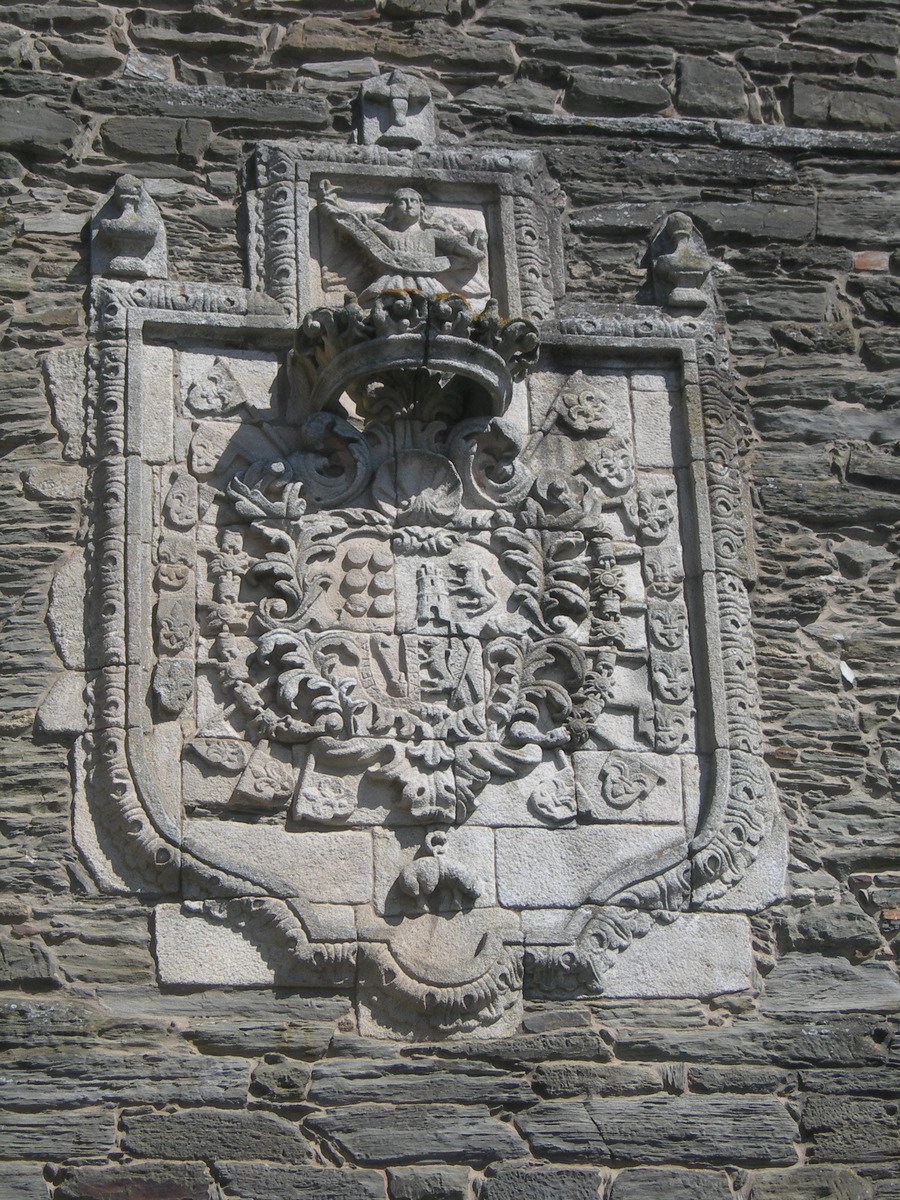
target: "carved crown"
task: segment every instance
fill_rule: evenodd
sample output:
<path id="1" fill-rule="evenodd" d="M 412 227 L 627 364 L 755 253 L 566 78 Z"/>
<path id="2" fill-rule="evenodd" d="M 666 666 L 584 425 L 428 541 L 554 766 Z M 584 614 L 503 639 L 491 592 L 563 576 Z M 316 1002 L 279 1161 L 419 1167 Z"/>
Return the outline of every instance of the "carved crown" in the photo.
<path id="1" fill-rule="evenodd" d="M 490 299 L 482 312 L 476 313 L 465 298 L 454 293 L 434 298 L 417 291 L 383 292 L 367 310 L 360 306 L 352 293 L 347 296 L 343 308 L 316 308 L 307 315 L 297 332 L 292 365 L 309 383 L 311 408 L 335 410 L 345 393 L 359 403 L 372 385 L 383 381 L 396 389 L 400 377 L 422 371 L 465 385 L 470 415 L 502 415 L 511 401 L 513 384 L 537 361 L 539 338 L 535 325 L 522 318 L 506 319 L 499 316 L 497 303 Z M 398 392 L 398 408 L 404 403 Z"/>

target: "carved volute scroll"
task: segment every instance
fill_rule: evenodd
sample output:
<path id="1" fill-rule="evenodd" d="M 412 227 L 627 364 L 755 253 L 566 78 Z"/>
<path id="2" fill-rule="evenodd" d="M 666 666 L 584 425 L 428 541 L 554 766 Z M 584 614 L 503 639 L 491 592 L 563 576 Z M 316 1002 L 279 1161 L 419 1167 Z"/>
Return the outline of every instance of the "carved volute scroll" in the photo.
<path id="1" fill-rule="evenodd" d="M 753 572 L 721 327 L 692 315 L 707 306 L 709 266 L 676 213 L 651 262 L 658 304 L 557 321 L 559 214 L 540 159 L 516 151 L 429 147 L 425 136 L 396 137 L 430 101 L 396 71 L 364 87 L 360 103 L 390 112 L 360 144 L 263 143 L 247 175 L 251 289 L 165 282 L 162 222 L 150 198 L 126 178 L 95 217 L 88 399 L 70 445 L 91 475 L 89 534 L 51 594 L 49 620 L 77 697 L 74 838 L 101 889 L 142 895 L 154 907 L 155 949 L 161 984 L 273 986 L 352 991 L 359 1030 L 385 1038 L 492 1037 L 518 1029 L 524 996 L 686 994 L 666 971 L 668 930 L 682 918 L 683 938 L 731 937 L 745 974 L 688 983 L 689 994 L 751 986 L 749 929 L 732 915 L 771 903 L 783 885 L 783 827 L 761 750 L 746 584 Z"/>

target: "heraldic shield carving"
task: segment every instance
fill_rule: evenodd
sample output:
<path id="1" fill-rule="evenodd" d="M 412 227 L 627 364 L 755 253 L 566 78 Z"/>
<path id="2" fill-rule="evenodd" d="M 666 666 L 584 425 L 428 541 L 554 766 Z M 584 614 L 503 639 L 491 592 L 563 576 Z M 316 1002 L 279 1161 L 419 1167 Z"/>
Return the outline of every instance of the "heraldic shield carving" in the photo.
<path id="1" fill-rule="evenodd" d="M 153 198 L 136 180 L 123 179 L 92 219 L 91 341 L 85 359 L 69 350 L 47 360 L 47 381 L 65 457 L 87 467 L 85 546 L 59 567 L 47 617 L 65 668 L 38 715 L 44 731 L 74 737 L 74 839 L 98 889 L 139 896 L 151 907 L 160 984 L 349 990 L 362 1033 L 388 1037 L 498 1036 L 518 1027 L 524 997 L 703 995 L 753 986 L 747 913 L 777 899 L 785 883 L 784 825 L 761 753 L 747 587 L 752 572 L 731 389 L 709 258 L 689 218 L 677 213 L 657 234 L 648 257 L 646 299 L 607 313 L 558 317 L 560 197 L 534 153 L 395 143 L 275 143 L 259 145 L 247 170 L 251 288 L 168 281 L 165 229 Z"/>

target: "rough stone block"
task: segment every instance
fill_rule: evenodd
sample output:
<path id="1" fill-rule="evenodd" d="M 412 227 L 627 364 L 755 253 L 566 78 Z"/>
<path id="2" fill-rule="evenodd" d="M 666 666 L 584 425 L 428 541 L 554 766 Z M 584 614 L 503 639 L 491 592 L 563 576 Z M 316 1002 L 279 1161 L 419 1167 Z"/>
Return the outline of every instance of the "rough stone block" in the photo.
<path id="1" fill-rule="evenodd" d="M 895 1011 L 900 1007 L 900 983 L 891 964 L 880 962 L 854 964 L 842 958 L 813 954 L 786 954 L 766 978 L 763 1011 L 771 1014 L 787 1016 L 802 1012 L 824 1013 L 828 1012 Z"/>
<path id="2" fill-rule="evenodd" d="M 880 1018 L 835 1016 L 831 1018 L 808 1017 L 797 1021 L 740 1021 L 726 1029 L 672 1030 L 652 1027 L 622 1030 L 616 1045 L 629 1058 L 656 1058 L 738 1065 L 822 1066 L 883 1064 L 886 1058 Z"/>
<path id="3" fill-rule="evenodd" d="M 388 1200 L 384 1176 L 377 1171 L 354 1169 L 348 1166 L 338 1169 L 298 1166 L 282 1166 L 256 1162 L 251 1163 L 225 1161 L 214 1164 L 215 1175 L 226 1197 L 238 1197 L 243 1200 L 251 1196 L 255 1200 Z"/>
<path id="4" fill-rule="evenodd" d="M 84 1108 L 77 1111 L 62 1111 L 55 1113 L 52 1121 L 48 1121 L 45 1112 L 4 1112 L 0 1118 L 3 1129 L 3 1138 L 0 1144 L 0 1157 L 7 1159 L 63 1160 L 67 1158 L 100 1155 L 104 1156 L 113 1149 L 115 1141 L 115 1111 L 110 1108 Z"/>
<path id="5" fill-rule="evenodd" d="M 417 1056 L 410 1060 L 373 1061 L 369 1059 L 342 1058 L 319 1063 L 313 1069 L 309 1101 L 324 1108 L 342 1105 L 377 1102 L 390 1095 L 392 1102 L 398 1104 L 446 1103 L 457 1104 L 481 1103 L 494 1109 L 527 1103 L 534 1097 L 526 1078 L 511 1076 L 505 1071 L 482 1064 L 462 1061 L 448 1062 Z"/>
<path id="6" fill-rule="evenodd" d="M 594 71 L 579 69 L 574 73 L 566 94 L 568 106 L 574 111 L 582 113 L 611 114 L 631 112 L 658 113 L 671 109 L 669 93 L 657 80 L 620 75 L 600 74 Z"/>
<path id="7" fill-rule="evenodd" d="M 143 1113 L 123 1116 L 122 1148 L 135 1157 L 187 1159 L 256 1159 L 290 1163 L 304 1161 L 312 1156 L 311 1147 L 295 1125 L 273 1114 L 262 1111 L 231 1111 L 206 1108 L 167 1113 Z"/>
<path id="8" fill-rule="evenodd" d="M 524 1167 L 515 1166 L 502 1168 L 484 1180 L 479 1200 L 598 1200 L 601 1174 L 594 1170 L 562 1166 Z"/>
<path id="9" fill-rule="evenodd" d="M 23 1052 L 7 1051 L 3 1081 L 0 1085 L 0 1105 L 20 1107 L 42 1106 L 47 1109 L 106 1103 L 135 1104 L 198 1104 L 235 1105 L 243 1103 L 246 1097 L 248 1066 L 244 1060 L 225 1056 L 208 1057 L 197 1054 L 136 1051 L 127 1054 L 115 1053 L 111 1048 L 86 1051 L 60 1046 L 54 1049 L 36 1049 Z"/>
<path id="10" fill-rule="evenodd" d="M 895 94 L 882 94 L 875 90 L 824 86 L 807 80 L 793 79 L 791 87 L 791 113 L 795 124 L 820 128 L 831 125 L 883 132 L 894 132 L 900 121 L 900 98 Z"/>
<path id="11" fill-rule="evenodd" d="M 749 1196 L 751 1200 L 871 1200 L 874 1194 L 872 1184 L 846 1169 L 826 1167 L 801 1167 L 788 1171 L 756 1171 L 752 1176 Z"/>
<path id="12" fill-rule="evenodd" d="M 210 122 L 195 119 L 115 117 L 104 122 L 100 132 L 108 151 L 134 157 L 167 159 L 178 160 L 182 158 L 195 161 L 201 156 L 212 135 Z"/>
<path id="13" fill-rule="evenodd" d="M 593 1098 L 582 1104 L 571 1102 L 543 1104 L 517 1119 L 535 1154 L 574 1158 L 578 1161 L 656 1163 L 674 1162 L 689 1165 L 792 1165 L 796 1160 L 794 1142 L 799 1136 L 797 1128 L 784 1107 L 774 1099 L 755 1097 L 704 1097 L 682 1096 L 618 1100 Z"/>
<path id="14" fill-rule="evenodd" d="M 342 55 L 374 55 L 381 59 L 411 64 L 423 64 L 432 60 L 437 46 L 444 60 L 457 76 L 475 73 L 513 73 L 515 66 L 513 48 L 503 40 L 473 36 L 447 26 L 445 22 L 433 18 L 416 21 L 414 26 L 401 33 L 381 28 L 377 34 L 362 26 L 331 17 L 312 16 L 289 25 L 277 52 L 279 60 L 292 63 Z"/>
<path id="15" fill-rule="evenodd" d="M 662 1195 L 668 1200 L 729 1200 L 732 1195 L 727 1176 L 723 1173 L 706 1171 L 683 1171 L 667 1169 L 639 1168 L 623 1170 L 614 1180 L 609 1200 L 658 1200 Z"/>
<path id="16" fill-rule="evenodd" d="M 663 1090 L 663 1078 L 659 1067 L 620 1064 L 564 1063 L 539 1064 L 532 1074 L 532 1085 L 539 1095 L 547 1099 L 558 1099 L 591 1095 L 620 1097 L 658 1092 Z"/>
<path id="17" fill-rule="evenodd" d="M 269 1054 L 256 1065 L 252 1073 L 250 1090 L 252 1095 L 270 1104 L 281 1104 L 293 1105 L 305 1103 L 312 1068 L 309 1064 L 297 1061 L 281 1054 Z"/>
<path id="18" fill-rule="evenodd" d="M 388 1171 L 389 1189 L 391 1200 L 469 1200 L 469 1169 L 465 1167 L 443 1166 L 445 1167 L 421 1167 L 395 1168 Z"/>
<path id="19" fill-rule="evenodd" d="M 77 92 L 82 105 L 91 110 L 143 117 L 151 112 L 159 116 L 171 116 L 233 122 L 236 113 L 243 121 L 261 124 L 269 122 L 278 127 L 321 128 L 327 121 L 327 111 L 323 99 L 296 92 L 211 86 L 202 87 L 128 79 L 79 82 Z"/>
<path id="20" fill-rule="evenodd" d="M 842 191 L 823 191 L 819 201 L 817 219 L 817 229 L 819 237 L 856 244 L 862 241 L 874 245 L 895 245 L 900 235 L 900 207 L 897 203 L 897 188 L 884 179 L 868 189 L 859 188 Z"/>
<path id="21" fill-rule="evenodd" d="M 701 116 L 742 117 L 747 112 L 747 103 L 742 76 L 734 66 L 721 64 L 704 58 L 685 56 L 680 60 L 678 77 L 677 104 L 680 111 L 689 115 Z"/>
<path id="22" fill-rule="evenodd" d="M 12 1163 L 0 1163 L 0 1195 L 6 1195 L 15 1200 L 47 1200 L 48 1188 L 41 1165 L 21 1161 Z"/>
<path id="23" fill-rule="evenodd" d="M 312 1114 L 306 1121 L 317 1134 L 330 1139 L 357 1162 L 369 1166 L 411 1165 L 423 1159 L 435 1162 L 464 1164 L 474 1167 L 483 1166 L 498 1159 L 521 1157 L 525 1152 L 525 1145 L 511 1127 L 491 1116 L 485 1105 L 458 1106 L 435 1104 L 416 1106 L 401 1106 L 365 1104 L 332 1112 Z"/>
<path id="24" fill-rule="evenodd" d="M 674 923 L 659 925 L 617 957 L 603 978 L 604 995 L 609 997 L 694 996 L 700 994 L 708 996 L 750 989 L 753 977 L 753 961 L 751 932 L 747 917 L 740 915 L 686 913 L 676 918 Z"/>
<path id="25" fill-rule="evenodd" d="M 601 826 L 583 826 L 578 831 L 517 829 L 498 830 L 496 834 L 498 895 L 502 903 L 530 908 L 577 905 L 589 899 L 600 901 L 640 875 L 643 861 L 658 863 L 669 854 L 676 858 L 684 840 L 680 826 L 635 826 L 610 824 Z"/>
<path id="26" fill-rule="evenodd" d="M 207 1167 L 201 1163 L 146 1162 L 122 1164 L 107 1167 L 79 1166 L 64 1169 L 54 1196 L 62 1200 L 133 1200 L 137 1197 L 148 1200 L 200 1200 L 207 1195 L 212 1181 Z"/>
<path id="27" fill-rule="evenodd" d="M 0 148 L 46 156 L 60 157 L 71 147 L 80 127 L 76 122 L 60 114 L 45 104 L 23 100 L 2 98 L 0 102 Z"/>
<path id="28" fill-rule="evenodd" d="M 865 1100 L 837 1095 L 810 1097 L 804 1104 L 802 1122 L 804 1133 L 812 1135 L 813 1143 L 809 1151 L 810 1162 L 896 1162 L 900 1152 L 900 1130 L 897 1119 L 898 1107 L 896 1103 L 877 1100 Z"/>
<path id="29" fill-rule="evenodd" d="M 853 902 L 839 902 L 821 905 L 814 903 L 788 915 L 784 928 L 794 950 L 818 952 L 841 950 L 848 956 L 864 957 L 879 949 L 882 943 L 878 928 L 873 919 Z"/>
<path id="30" fill-rule="evenodd" d="M 0 987 L 13 988 L 43 988 L 59 986 L 61 982 L 49 951 L 41 942 L 35 939 L 14 939 L 5 937 L 0 940 Z"/>

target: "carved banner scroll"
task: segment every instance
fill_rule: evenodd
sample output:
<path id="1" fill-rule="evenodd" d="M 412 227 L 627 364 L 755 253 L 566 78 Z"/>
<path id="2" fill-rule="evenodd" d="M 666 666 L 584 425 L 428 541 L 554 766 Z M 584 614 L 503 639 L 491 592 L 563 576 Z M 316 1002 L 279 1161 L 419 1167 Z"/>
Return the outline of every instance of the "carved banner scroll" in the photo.
<path id="1" fill-rule="evenodd" d="M 496 1036 L 518 1027 L 523 996 L 688 994 L 750 986 L 750 976 L 713 962 L 710 978 L 679 979 L 666 938 L 730 938 L 731 960 L 743 953 L 733 914 L 772 902 L 784 884 L 783 826 L 761 751 L 746 582 L 752 572 L 729 378 L 715 315 L 696 315 L 712 294 L 691 263 L 689 312 L 647 307 L 554 322 L 558 214 L 539 159 L 513 151 L 412 149 L 388 136 L 384 145 L 262 145 L 248 174 L 252 290 L 166 281 L 165 240 L 154 203 L 131 182 L 98 211 L 83 459 L 91 477 L 87 541 L 49 615 L 61 653 L 72 641 L 73 586 L 82 584 L 82 650 L 75 752 L 75 840 L 99 887 L 152 903 L 160 983 L 348 989 L 354 993 L 360 1030 L 379 1037 Z M 677 252 L 659 276 L 684 291 Z"/>

